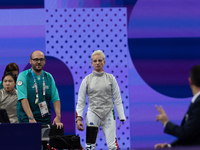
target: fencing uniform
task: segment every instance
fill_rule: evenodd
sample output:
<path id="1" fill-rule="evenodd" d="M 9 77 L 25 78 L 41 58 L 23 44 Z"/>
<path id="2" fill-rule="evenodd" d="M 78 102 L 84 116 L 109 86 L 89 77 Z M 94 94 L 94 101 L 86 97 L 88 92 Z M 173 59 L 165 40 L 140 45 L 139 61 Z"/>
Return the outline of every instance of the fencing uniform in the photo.
<path id="1" fill-rule="evenodd" d="M 0 109 L 6 109 L 10 122 L 11 123 L 18 123 L 17 110 L 17 92 L 15 88 L 12 92 L 7 92 L 4 88 L 0 90 Z"/>
<path id="2" fill-rule="evenodd" d="M 88 109 L 86 121 L 86 126 L 95 126 L 100 127 L 101 125 L 106 139 L 106 140 L 109 150 L 114 150 L 118 148 L 118 145 L 116 139 L 116 125 L 114 113 L 114 110 L 113 101 L 114 103 L 120 120 L 126 120 L 122 103 L 119 87 L 115 78 L 112 74 L 110 74 L 103 72 L 98 73 L 98 72 L 93 71 L 93 72 L 84 78 L 82 82 L 79 90 L 78 101 L 76 111 L 76 115 L 81 117 L 83 116 L 83 112 L 86 104 L 86 94 L 87 92 L 89 104 Z M 95 149 L 95 143 L 91 144 L 88 144 L 86 139 L 86 149 Z"/>

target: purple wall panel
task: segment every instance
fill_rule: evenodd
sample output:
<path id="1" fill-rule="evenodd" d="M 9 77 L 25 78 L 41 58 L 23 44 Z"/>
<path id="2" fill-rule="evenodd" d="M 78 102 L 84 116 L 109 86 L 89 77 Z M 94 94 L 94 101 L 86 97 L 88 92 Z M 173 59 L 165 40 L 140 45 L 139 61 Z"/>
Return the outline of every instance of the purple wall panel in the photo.
<path id="1" fill-rule="evenodd" d="M 178 0 L 138 0 L 134 6 L 127 5 L 128 10 L 125 8 L 116 8 L 108 7 L 108 5 L 116 7 L 118 1 L 106 1 L 102 0 L 94 1 L 89 0 L 79 1 L 60 0 L 54 1 L 45 0 L 45 9 L 6 9 L 0 10 L 0 59 L 0 74 L 2 75 L 6 65 L 11 62 L 16 62 L 22 71 L 28 63 L 30 53 L 37 49 L 42 50 L 46 55 L 55 57 L 62 61 L 69 69 L 73 75 L 75 90 L 74 94 L 76 103 L 79 86 L 83 78 L 92 71 L 89 57 L 93 50 L 100 49 L 104 50 L 106 57 L 106 64 L 104 70 L 115 75 L 120 87 L 126 115 L 128 119 L 117 132 L 118 138 L 118 142 L 121 148 L 128 149 L 147 147 L 151 147 L 158 142 L 170 142 L 174 140 L 174 137 L 163 133 L 163 126 L 154 120 L 158 112 L 154 109 L 155 104 L 163 106 L 171 120 L 179 125 L 186 111 L 191 100 L 191 97 L 187 98 L 174 98 L 163 95 L 155 91 L 145 83 L 134 67 L 133 62 L 129 56 L 127 38 L 182 37 L 200 37 L 200 23 L 199 19 L 200 13 L 200 2 L 197 0 L 186 0 L 182 1 Z M 74 114 L 76 112 L 62 112 L 62 118 L 65 126 L 68 126 L 67 130 L 73 129 L 65 119 Z M 102 131 L 100 131 L 97 141 L 99 150 L 106 148 Z M 143 60 L 141 63 L 141 68 L 146 65 L 155 63 L 155 68 L 160 62 L 156 60 Z M 180 79 L 172 82 L 177 85 L 187 84 L 187 78 L 185 82 Z M 173 75 L 183 77 L 187 70 L 183 70 Z M 157 80 L 149 75 L 149 79 L 156 84 Z M 170 77 L 163 80 L 163 84 L 169 83 Z M 150 66 L 147 70 L 143 69 L 144 73 L 152 72 Z M 184 65 L 188 67 L 190 60 L 187 60 Z M 81 133 L 76 132 L 85 138 L 85 132 Z M 167 66 L 166 60 L 162 60 L 163 64 Z M 168 71 L 174 70 L 170 66 Z M 126 1 L 120 1 L 121 5 Z M 164 76 L 168 72 L 162 72 Z M 85 144 L 84 138 L 81 144 Z M 117 126 L 120 124 L 117 119 Z M 129 21 L 127 17 L 130 16 Z"/>

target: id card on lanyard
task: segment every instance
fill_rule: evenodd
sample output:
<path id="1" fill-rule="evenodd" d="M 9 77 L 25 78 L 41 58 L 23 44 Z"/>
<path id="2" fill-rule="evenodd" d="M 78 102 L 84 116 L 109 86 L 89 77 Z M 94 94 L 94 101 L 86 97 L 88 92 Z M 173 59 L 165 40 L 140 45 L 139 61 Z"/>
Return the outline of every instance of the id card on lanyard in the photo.
<path id="1" fill-rule="evenodd" d="M 32 76 L 34 81 L 35 91 L 36 89 L 36 95 L 35 104 L 36 104 L 40 105 L 39 106 L 40 110 L 42 117 L 43 117 L 49 114 L 49 113 L 45 99 L 45 85 L 44 72 L 42 71 L 43 86 L 43 102 L 39 103 L 39 104 L 38 103 L 39 101 L 38 88 L 35 77 L 33 70 L 31 69 Z"/>

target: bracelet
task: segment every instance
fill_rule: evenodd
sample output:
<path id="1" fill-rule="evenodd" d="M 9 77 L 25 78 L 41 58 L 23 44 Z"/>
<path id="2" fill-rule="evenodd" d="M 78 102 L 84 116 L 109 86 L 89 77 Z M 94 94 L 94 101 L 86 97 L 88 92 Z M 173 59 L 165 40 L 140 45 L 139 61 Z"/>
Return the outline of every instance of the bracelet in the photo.
<path id="1" fill-rule="evenodd" d="M 34 119 L 34 116 L 32 116 L 28 118 L 30 119 L 28 120 L 33 119 Z"/>
<path id="2" fill-rule="evenodd" d="M 75 123 L 76 122 L 77 124 L 78 121 L 82 121 L 82 119 L 76 119 Z"/>

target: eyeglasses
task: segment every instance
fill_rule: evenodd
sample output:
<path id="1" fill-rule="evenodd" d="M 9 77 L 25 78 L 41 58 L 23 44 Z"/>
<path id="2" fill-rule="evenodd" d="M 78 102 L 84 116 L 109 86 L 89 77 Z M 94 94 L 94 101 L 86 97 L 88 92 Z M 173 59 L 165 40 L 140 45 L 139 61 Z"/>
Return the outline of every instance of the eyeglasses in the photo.
<path id="1" fill-rule="evenodd" d="M 33 60 L 35 62 L 40 62 L 38 61 L 43 62 L 46 60 L 43 58 L 39 58 L 41 59 L 36 58 L 34 59 L 30 59 Z"/>
<path id="2" fill-rule="evenodd" d="M 98 60 L 93 60 L 94 63 L 100 62 L 100 63 L 104 60 L 100 59 Z"/>

